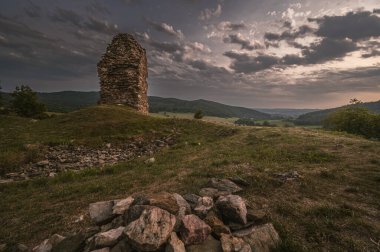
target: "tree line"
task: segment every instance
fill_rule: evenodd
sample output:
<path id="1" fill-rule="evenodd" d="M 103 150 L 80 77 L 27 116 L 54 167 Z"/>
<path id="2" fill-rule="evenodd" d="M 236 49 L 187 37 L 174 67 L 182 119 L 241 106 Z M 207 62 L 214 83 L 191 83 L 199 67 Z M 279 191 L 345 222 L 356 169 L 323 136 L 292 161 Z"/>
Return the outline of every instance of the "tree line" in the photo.
<path id="1" fill-rule="evenodd" d="M 12 99 L 9 104 L 5 104 L 5 102 L 0 91 L 0 112 L 3 114 L 7 114 L 14 113 L 20 116 L 25 117 L 42 119 L 48 117 L 46 113 L 46 105 L 38 101 L 37 93 L 32 90 L 29 86 L 25 85 L 20 85 L 22 86 L 17 86 L 11 94 Z M 0 89 L 1 92 L 1 86 Z"/>

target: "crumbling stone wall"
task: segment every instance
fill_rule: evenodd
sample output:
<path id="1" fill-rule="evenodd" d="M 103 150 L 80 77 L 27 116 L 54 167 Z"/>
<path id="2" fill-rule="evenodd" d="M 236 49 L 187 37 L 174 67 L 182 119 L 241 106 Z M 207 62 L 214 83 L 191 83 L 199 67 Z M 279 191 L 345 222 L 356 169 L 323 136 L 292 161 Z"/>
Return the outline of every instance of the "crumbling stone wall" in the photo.
<path id="1" fill-rule="evenodd" d="M 108 45 L 107 50 L 98 64 L 98 75 L 100 79 L 100 104 L 125 104 L 134 108 L 143 113 L 148 113 L 148 104 L 147 91 L 148 87 L 147 82 L 147 61 L 145 49 L 136 41 L 132 35 L 128 34 L 118 34 L 113 38 L 112 43 Z"/>

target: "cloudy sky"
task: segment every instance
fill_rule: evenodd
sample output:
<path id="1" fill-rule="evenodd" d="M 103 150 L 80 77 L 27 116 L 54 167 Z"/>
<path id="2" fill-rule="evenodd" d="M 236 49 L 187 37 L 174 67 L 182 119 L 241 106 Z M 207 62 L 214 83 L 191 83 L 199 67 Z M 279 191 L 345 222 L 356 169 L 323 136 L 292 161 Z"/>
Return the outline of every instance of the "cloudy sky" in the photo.
<path id="1" fill-rule="evenodd" d="M 234 105 L 257 107 L 326 108 L 344 104 L 354 97 L 366 101 L 380 100 L 380 0 L 203 0 L 40 0 L 1 0 L 0 5 L 0 81 L 4 91 L 12 91 L 16 85 L 29 84 L 34 90 L 45 92 L 68 90 L 99 90 L 99 83 L 96 71 L 96 65 L 113 35 L 122 32 L 132 33 L 147 50 L 149 73 L 149 95 L 187 99 L 206 99 Z"/>

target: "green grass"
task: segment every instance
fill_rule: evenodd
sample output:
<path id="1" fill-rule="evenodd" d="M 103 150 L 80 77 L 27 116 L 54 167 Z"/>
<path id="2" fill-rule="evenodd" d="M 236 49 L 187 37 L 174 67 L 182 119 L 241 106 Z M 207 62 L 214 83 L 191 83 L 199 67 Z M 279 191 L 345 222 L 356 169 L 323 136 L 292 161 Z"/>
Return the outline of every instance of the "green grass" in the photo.
<path id="1" fill-rule="evenodd" d="M 376 251 L 376 246 L 372 241 L 380 238 L 380 192 L 379 188 L 380 176 L 380 143 L 345 134 L 338 134 L 311 129 L 275 127 L 231 127 L 194 120 L 142 116 L 124 107 L 100 106 L 62 115 L 52 119 L 32 123 L 25 119 L 4 117 L 0 118 L 0 130 L 7 133 L 0 139 L 0 152 L 14 153 L 8 163 L 12 165 L 12 160 L 37 158 L 39 153 L 29 154 L 23 146 L 28 143 L 44 145 L 65 143 L 91 145 L 102 145 L 107 142 L 118 143 L 136 136 L 151 137 L 168 134 L 174 129 L 180 134 L 174 146 L 155 154 L 156 163 L 145 164 L 145 157 L 101 169 L 87 169 L 78 173 L 72 172 L 63 173 L 52 179 L 39 179 L 0 186 L 0 242 L 21 242 L 32 246 L 46 238 L 50 234 L 84 230 L 89 224 L 87 209 L 89 202 L 125 197 L 130 194 L 164 190 L 182 193 L 195 192 L 211 177 L 228 177 L 238 175 L 251 183 L 242 194 L 253 207 L 265 208 L 280 234 L 283 241 L 277 251 Z M 282 182 L 275 179 L 272 173 L 296 171 L 303 177 L 294 181 Z M 81 214 L 85 214 L 85 221 L 80 223 L 73 222 Z M 0 161 L 7 160 L 8 155 L 4 155 Z"/>

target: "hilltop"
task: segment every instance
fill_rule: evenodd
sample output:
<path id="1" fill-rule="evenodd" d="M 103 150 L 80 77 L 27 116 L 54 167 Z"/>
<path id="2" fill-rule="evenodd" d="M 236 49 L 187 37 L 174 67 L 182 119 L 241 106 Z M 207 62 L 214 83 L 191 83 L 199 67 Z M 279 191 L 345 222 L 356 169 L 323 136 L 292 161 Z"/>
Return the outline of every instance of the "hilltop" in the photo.
<path id="1" fill-rule="evenodd" d="M 320 125 L 328 116 L 330 114 L 342 108 L 347 107 L 348 106 L 343 106 L 341 107 L 328 109 L 316 111 L 304 114 L 299 116 L 295 121 L 297 124 L 306 125 Z M 366 108 L 376 113 L 380 114 L 380 100 L 375 102 L 370 102 L 354 105 L 348 105 L 351 106 L 356 106 Z"/>
<path id="2" fill-rule="evenodd" d="M 226 118 L 252 118 L 258 120 L 263 120 L 270 119 L 273 117 L 266 113 L 260 112 L 256 110 L 242 107 L 232 106 L 227 105 L 202 99 L 191 101 L 182 100 L 174 98 L 164 98 L 152 96 L 149 98 L 150 112 L 152 113 L 163 112 L 192 113 L 198 109 L 201 109 L 205 115 Z"/>
<path id="3" fill-rule="evenodd" d="M 52 234 L 79 231 L 90 225 L 87 210 L 88 204 L 97 201 L 121 198 L 134 193 L 165 191 L 183 193 L 194 193 L 212 177 L 223 178 L 238 176 L 250 183 L 241 194 L 250 205 L 265 212 L 268 219 L 273 222 L 283 241 L 277 251 L 344 250 L 354 250 L 361 251 L 376 250 L 376 244 L 370 241 L 380 236 L 379 201 L 380 143 L 351 135 L 310 129 L 221 126 L 196 120 L 158 118 L 141 115 L 123 106 L 96 106 L 39 121 L 11 116 L 0 116 L 0 162 L 3 170 L 16 172 L 22 164 L 44 161 L 44 147 L 70 146 L 74 149 L 80 147 L 106 149 L 108 144 L 112 146 L 121 146 L 138 141 L 142 143 L 172 136 L 175 142 L 153 152 L 146 152 L 129 160 L 103 166 L 59 173 L 52 178 L 40 178 L 0 185 L 0 202 L 2 209 L 0 216 L 0 243 L 26 243 L 30 248 Z M 83 214 L 84 220 L 77 221 Z"/>

